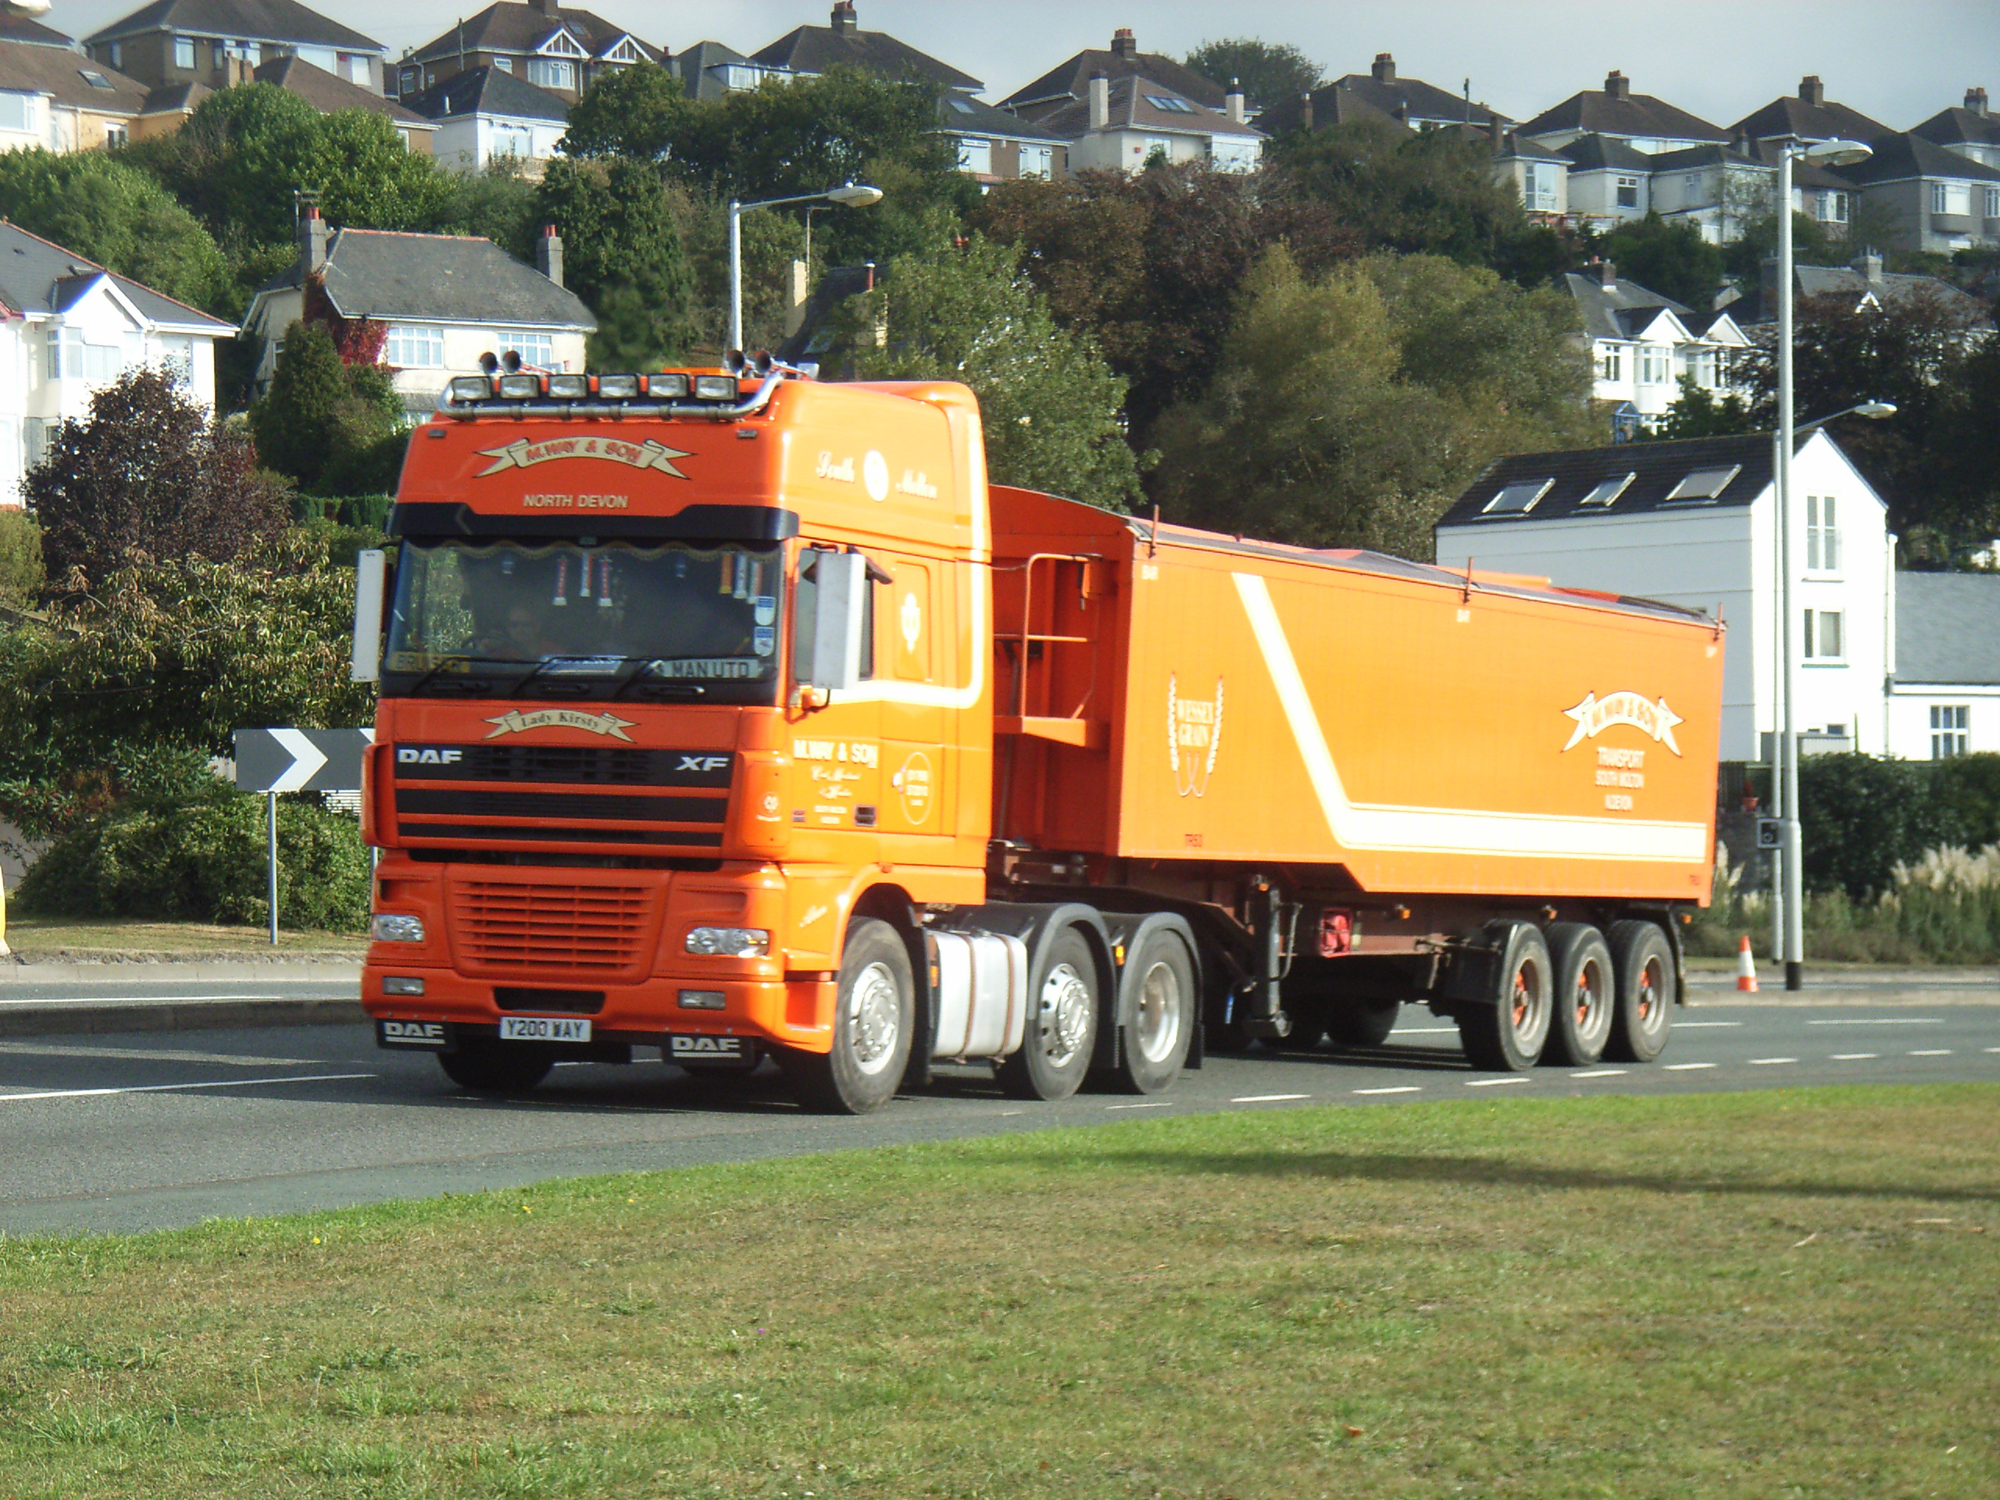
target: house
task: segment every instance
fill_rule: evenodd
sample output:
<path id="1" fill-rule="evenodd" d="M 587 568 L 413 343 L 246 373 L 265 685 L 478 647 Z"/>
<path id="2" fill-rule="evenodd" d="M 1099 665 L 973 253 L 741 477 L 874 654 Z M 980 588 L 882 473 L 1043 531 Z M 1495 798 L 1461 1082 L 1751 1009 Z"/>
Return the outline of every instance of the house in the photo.
<path id="1" fill-rule="evenodd" d="M 743 92 L 757 88 L 767 79 L 785 79 L 793 76 L 789 69 L 753 62 L 748 56 L 717 42 L 703 41 L 675 53 L 666 64 L 670 74 L 681 80 L 689 98 L 699 101 L 711 100 L 733 92 Z"/>
<path id="2" fill-rule="evenodd" d="M 387 117 L 407 150 L 426 156 L 435 155 L 434 137 L 439 133 L 437 123 L 375 91 L 333 75 L 295 55 L 284 55 L 259 65 L 251 75 L 253 81 L 269 83 L 301 98 L 324 114 L 343 109 L 358 109 Z"/>
<path id="3" fill-rule="evenodd" d="M 1993 316 L 1984 301 L 1939 278 L 1920 274 L 1884 272 L 1882 256 L 1870 252 L 1857 257 L 1849 266 L 1794 265 L 1794 293 L 1799 298 L 1838 297 L 1856 310 L 1918 301 L 1938 304 L 1963 326 L 1970 338 L 1982 337 L 1993 329 Z M 1730 308 L 1744 327 L 1756 327 L 1776 321 L 1777 264 L 1775 258 L 1765 258 L 1757 288 Z"/>
<path id="4" fill-rule="evenodd" d="M 1343 83 L 1330 83 L 1293 97 L 1271 102 L 1255 116 L 1255 123 L 1271 140 L 1299 131 L 1311 133 L 1353 124 L 1412 135 L 1414 131 L 1395 116 L 1372 103 Z"/>
<path id="5" fill-rule="evenodd" d="M 1496 122 L 1503 128 L 1513 123 L 1482 104 L 1417 79 L 1398 78 L 1394 58 L 1388 51 L 1377 54 L 1367 75 L 1349 74 L 1337 80 L 1335 86 L 1348 91 L 1386 115 L 1415 129 L 1429 129 L 1444 125 L 1463 124 L 1477 125 L 1490 133 Z"/>
<path id="6" fill-rule="evenodd" d="M 1652 427 L 1680 395 L 1680 379 L 1691 378 L 1703 389 L 1720 396 L 1735 391 L 1733 360 L 1750 343 L 1728 311 L 1696 311 L 1616 275 L 1614 263 L 1603 261 L 1592 274 L 1566 273 L 1558 282 L 1577 304 L 1590 345 L 1594 375 L 1593 396 L 1613 406 L 1615 433 L 1627 438 Z"/>
<path id="7" fill-rule="evenodd" d="M 403 104 L 436 130 L 435 154 L 440 165 L 457 172 L 481 171 L 497 159 L 513 158 L 537 179 L 567 130 L 567 101 L 494 66 L 482 66 L 448 76 L 426 90 L 405 97 Z"/>
<path id="8" fill-rule="evenodd" d="M 1870 206 L 1894 221 L 1898 242 L 1907 249 L 1945 254 L 1978 246 L 2000 244 L 2000 168 L 1951 150 L 1913 131 L 1875 139 L 1870 159 L 1839 169 L 1839 177 L 1853 184 Z"/>
<path id="9" fill-rule="evenodd" d="M 1716 143 L 1655 154 L 1650 160 L 1648 196 L 1654 210 L 1670 223 L 1694 223 L 1709 244 L 1728 244 L 1740 239 L 1749 223 L 1767 213 L 1775 197 L 1777 173 L 1775 167 L 1749 154 Z"/>
<path id="10" fill-rule="evenodd" d="M 848 67 L 893 81 L 914 80 L 932 84 L 945 91 L 980 92 L 985 85 L 978 79 L 916 49 L 889 34 L 860 30 L 855 0 L 835 0 L 827 27 L 799 27 L 751 55 L 750 61 L 758 67 L 800 77 L 819 76 L 836 67 Z"/>
<path id="11" fill-rule="evenodd" d="M 318 69 L 379 95 L 384 90 L 384 46 L 292 0 L 156 0 L 87 38 L 89 56 L 154 88 L 193 83 L 220 89 L 240 80 L 246 72 L 282 56 L 297 56 Z"/>
<path id="12" fill-rule="evenodd" d="M 303 314 L 305 280 L 317 279 L 337 315 L 347 319 L 367 318 L 389 326 L 383 361 L 395 371 L 394 383 L 413 419 L 429 416 L 451 376 L 480 373 L 480 355 L 515 350 L 531 365 L 551 371 L 583 371 L 587 336 L 596 328 L 590 309 L 562 286 L 561 241 L 549 228 L 538 242 L 538 267 L 526 266 L 485 238 L 342 228 L 330 235 L 316 210 L 308 209 L 300 223 L 300 255 L 294 265 L 258 290 L 245 316 L 244 334 L 262 343 L 254 383 L 260 393 L 267 388 L 286 329 Z"/>
<path id="13" fill-rule="evenodd" d="M 2000 575 L 1989 573 L 1902 572 L 1893 574 L 1895 631 L 1888 683 L 1889 753 L 1910 760 L 1941 760 L 1969 753 L 2000 751 Z"/>
<path id="14" fill-rule="evenodd" d="M 957 142 L 959 169 L 971 175 L 985 189 L 997 182 L 1034 177 L 1053 180 L 1068 176 L 1070 141 L 1047 126 L 1025 120 L 963 92 L 951 91 L 939 98 L 941 130 Z"/>
<path id="15" fill-rule="evenodd" d="M 154 101 L 147 86 L 77 51 L 40 40 L 0 39 L 0 151 L 39 147 L 57 152 L 97 149 L 177 128 L 183 115 Z"/>
<path id="16" fill-rule="evenodd" d="M 1826 100 L 1823 82 L 1817 74 L 1803 77 L 1796 97 L 1780 97 L 1736 122 L 1729 130 L 1731 137 L 1748 148 L 1794 146 L 1843 139 L 1867 143 L 1891 133 L 1890 128 L 1850 107 Z"/>
<path id="17" fill-rule="evenodd" d="M 470 16 L 396 63 L 394 93 L 405 101 L 460 73 L 490 67 L 574 103 L 597 77 L 643 61 L 665 62 L 665 53 L 591 11 L 559 7 L 555 0 L 504 0 Z"/>
<path id="18" fill-rule="evenodd" d="M 1649 95 L 1633 95 L 1628 78 L 1620 71 L 1612 70 L 1600 91 L 1587 91 L 1574 95 L 1519 127 L 1520 134 L 1557 149 L 1588 135 L 1606 136 L 1647 155 L 1706 144 L 1729 144 L 1730 133 Z"/>
<path id="19" fill-rule="evenodd" d="M 10 224 L 0 221 L 0 380 L 0 505 L 19 505 L 19 485 L 25 471 L 41 461 L 52 430 L 62 419 L 86 416 L 91 394 L 139 364 L 158 364 L 172 369 L 198 404 L 214 408 L 214 344 L 235 334 L 235 327 L 160 294 Z"/>
<path id="20" fill-rule="evenodd" d="M 1115 30 L 1108 50 L 1083 50 L 1002 100 L 1000 107 L 1039 124 L 1050 114 L 1088 103 L 1090 81 L 1099 74 L 1112 81 L 1142 75 L 1165 91 L 1211 111 L 1224 110 L 1227 90 L 1168 55 L 1141 53 L 1130 27 Z"/>
<path id="21" fill-rule="evenodd" d="M 1962 108 L 1947 109 L 1919 124 L 1910 133 L 1983 165 L 2000 169 L 2000 120 L 1990 115 L 1987 91 L 1982 87 L 1967 90 Z"/>
<path id="22" fill-rule="evenodd" d="M 1435 527 L 1438 564 L 1545 575 L 1558 584 L 1656 599 L 1716 614 L 1727 626 L 1720 756 L 1724 761 L 1769 761 L 1770 736 L 1781 727 L 1774 438 L 1761 435 L 1631 444 L 1574 452 L 1507 456 L 1490 467 L 1464 491 Z M 1799 666 L 1796 714 L 1804 752 L 1861 749 L 1878 755 L 1890 749 L 1883 682 L 1893 659 L 1889 608 L 1894 549 L 1882 500 L 1822 428 L 1801 440 L 1792 462 L 1794 648 Z"/>
<path id="23" fill-rule="evenodd" d="M 1261 156 L 1265 133 L 1245 121 L 1244 97 L 1239 91 L 1227 94 L 1224 110 L 1210 109 L 1143 75 L 1131 74 L 1115 80 L 1100 74 L 1087 82 L 1087 97 L 1037 117 L 1034 123 L 1066 140 L 1069 171 L 1105 170 L 1135 173 L 1155 162 L 1203 163 L 1225 172 L 1254 172 Z"/>
<path id="24" fill-rule="evenodd" d="M 1620 223 L 1644 219 L 1651 206 L 1651 157 L 1620 137 L 1594 133 L 1577 136 L 1555 148 L 1567 161 L 1567 201 L 1570 220 L 1601 230 L 1613 228 Z"/>
<path id="25" fill-rule="evenodd" d="M 1498 142 L 1493 161 L 1495 180 L 1518 191 L 1525 211 L 1532 219 L 1544 223 L 1567 222 L 1570 213 L 1568 178 L 1572 163 L 1567 155 L 1521 136 L 1518 131 L 1505 131 Z"/>

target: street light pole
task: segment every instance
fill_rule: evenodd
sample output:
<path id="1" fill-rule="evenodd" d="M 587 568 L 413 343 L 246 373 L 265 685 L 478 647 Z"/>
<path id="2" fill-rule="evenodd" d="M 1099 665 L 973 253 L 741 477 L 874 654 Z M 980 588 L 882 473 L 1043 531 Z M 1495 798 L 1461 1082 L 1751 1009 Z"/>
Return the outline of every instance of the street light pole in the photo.
<path id="1" fill-rule="evenodd" d="M 882 190 L 868 185 L 851 183 L 819 192 L 743 202 L 732 198 L 728 206 L 728 236 L 730 303 L 729 349 L 740 350 L 743 342 L 742 325 L 741 260 L 740 220 L 743 213 L 755 209 L 825 200 L 840 206 L 866 207 L 882 200 Z"/>

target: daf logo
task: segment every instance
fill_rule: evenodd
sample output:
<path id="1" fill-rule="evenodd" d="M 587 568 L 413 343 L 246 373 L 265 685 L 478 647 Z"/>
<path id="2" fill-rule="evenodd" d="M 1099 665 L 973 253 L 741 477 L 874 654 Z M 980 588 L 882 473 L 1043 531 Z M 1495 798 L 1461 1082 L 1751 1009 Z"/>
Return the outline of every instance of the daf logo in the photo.
<path id="1" fill-rule="evenodd" d="M 710 1036 L 675 1036 L 671 1039 L 671 1049 L 674 1055 L 722 1055 L 734 1057 L 741 1055 L 741 1040 L 737 1038 L 721 1038 Z"/>
<path id="2" fill-rule="evenodd" d="M 464 753 L 458 749 L 446 749 L 406 747 L 399 747 L 397 754 L 397 763 L 403 764 L 448 765 L 461 763 Z"/>
<path id="3" fill-rule="evenodd" d="M 387 1041 L 397 1041 L 430 1045 L 443 1045 L 446 1040 L 445 1029 L 442 1023 L 385 1020 L 380 1023 L 382 1040 Z"/>
<path id="4" fill-rule="evenodd" d="M 726 767 L 728 763 L 728 756 L 708 756 L 704 757 L 682 754 L 678 770 L 702 773 L 715 771 Z"/>

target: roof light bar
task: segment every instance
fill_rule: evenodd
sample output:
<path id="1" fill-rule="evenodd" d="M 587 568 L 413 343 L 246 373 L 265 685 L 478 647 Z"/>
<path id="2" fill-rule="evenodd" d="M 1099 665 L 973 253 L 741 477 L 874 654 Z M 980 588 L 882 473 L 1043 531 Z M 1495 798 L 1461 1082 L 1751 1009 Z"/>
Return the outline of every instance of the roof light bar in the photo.
<path id="1" fill-rule="evenodd" d="M 632 374 L 608 374 L 597 377 L 597 393 L 602 400 L 624 400 L 635 399 L 642 393 L 643 385 L 642 377 Z"/>
<path id="2" fill-rule="evenodd" d="M 733 376 L 695 376 L 693 384 L 693 394 L 697 400 L 715 400 L 733 402 L 739 397 L 739 381 Z"/>
<path id="3" fill-rule="evenodd" d="M 547 393 L 551 399 L 566 400 L 586 400 L 590 394 L 590 385 L 588 377 L 582 374 L 552 374 L 547 377 Z"/>
<path id="4" fill-rule="evenodd" d="M 490 377 L 482 376 L 459 376 L 451 379 L 447 388 L 447 400 L 453 404 L 474 403 L 491 399 L 493 392 Z"/>
<path id="5" fill-rule="evenodd" d="M 690 392 L 690 378 L 684 374 L 656 374 L 646 378 L 648 394 L 656 398 L 686 398 Z"/>
<path id="6" fill-rule="evenodd" d="M 530 374 L 509 374 L 500 376 L 497 383 L 499 396 L 503 399 L 533 399 L 541 395 L 541 377 Z"/>

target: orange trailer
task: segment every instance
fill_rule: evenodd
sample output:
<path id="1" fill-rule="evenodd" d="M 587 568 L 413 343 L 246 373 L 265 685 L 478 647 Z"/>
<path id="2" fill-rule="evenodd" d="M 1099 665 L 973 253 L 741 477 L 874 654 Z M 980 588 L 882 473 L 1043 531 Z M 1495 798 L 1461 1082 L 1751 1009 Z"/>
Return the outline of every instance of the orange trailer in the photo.
<path id="1" fill-rule="evenodd" d="M 489 1090 L 531 1087 L 560 1055 L 628 1061 L 637 1046 L 690 1069 L 744 1068 L 772 1056 L 809 1103 L 872 1110 L 939 1060 L 990 1060 L 1013 1093 L 1060 1099 L 1093 1075 L 1142 1092 L 1163 1088 L 1210 1045 L 1378 1042 L 1409 1000 L 1454 1018 L 1477 1065 L 1658 1055 L 1681 991 L 1675 913 L 1707 899 L 1723 647 L 1719 624 L 1670 606 L 1350 552 L 1317 552 L 1161 525 L 987 482 L 976 402 L 954 385 L 829 385 L 775 370 L 588 377 L 521 373 L 463 379 L 412 442 L 391 523 L 400 554 L 385 608 L 357 610 L 357 670 L 380 660 L 381 707 L 364 802 L 369 837 L 383 849 L 363 995 L 384 1046 L 429 1048 L 458 1082 Z"/>

